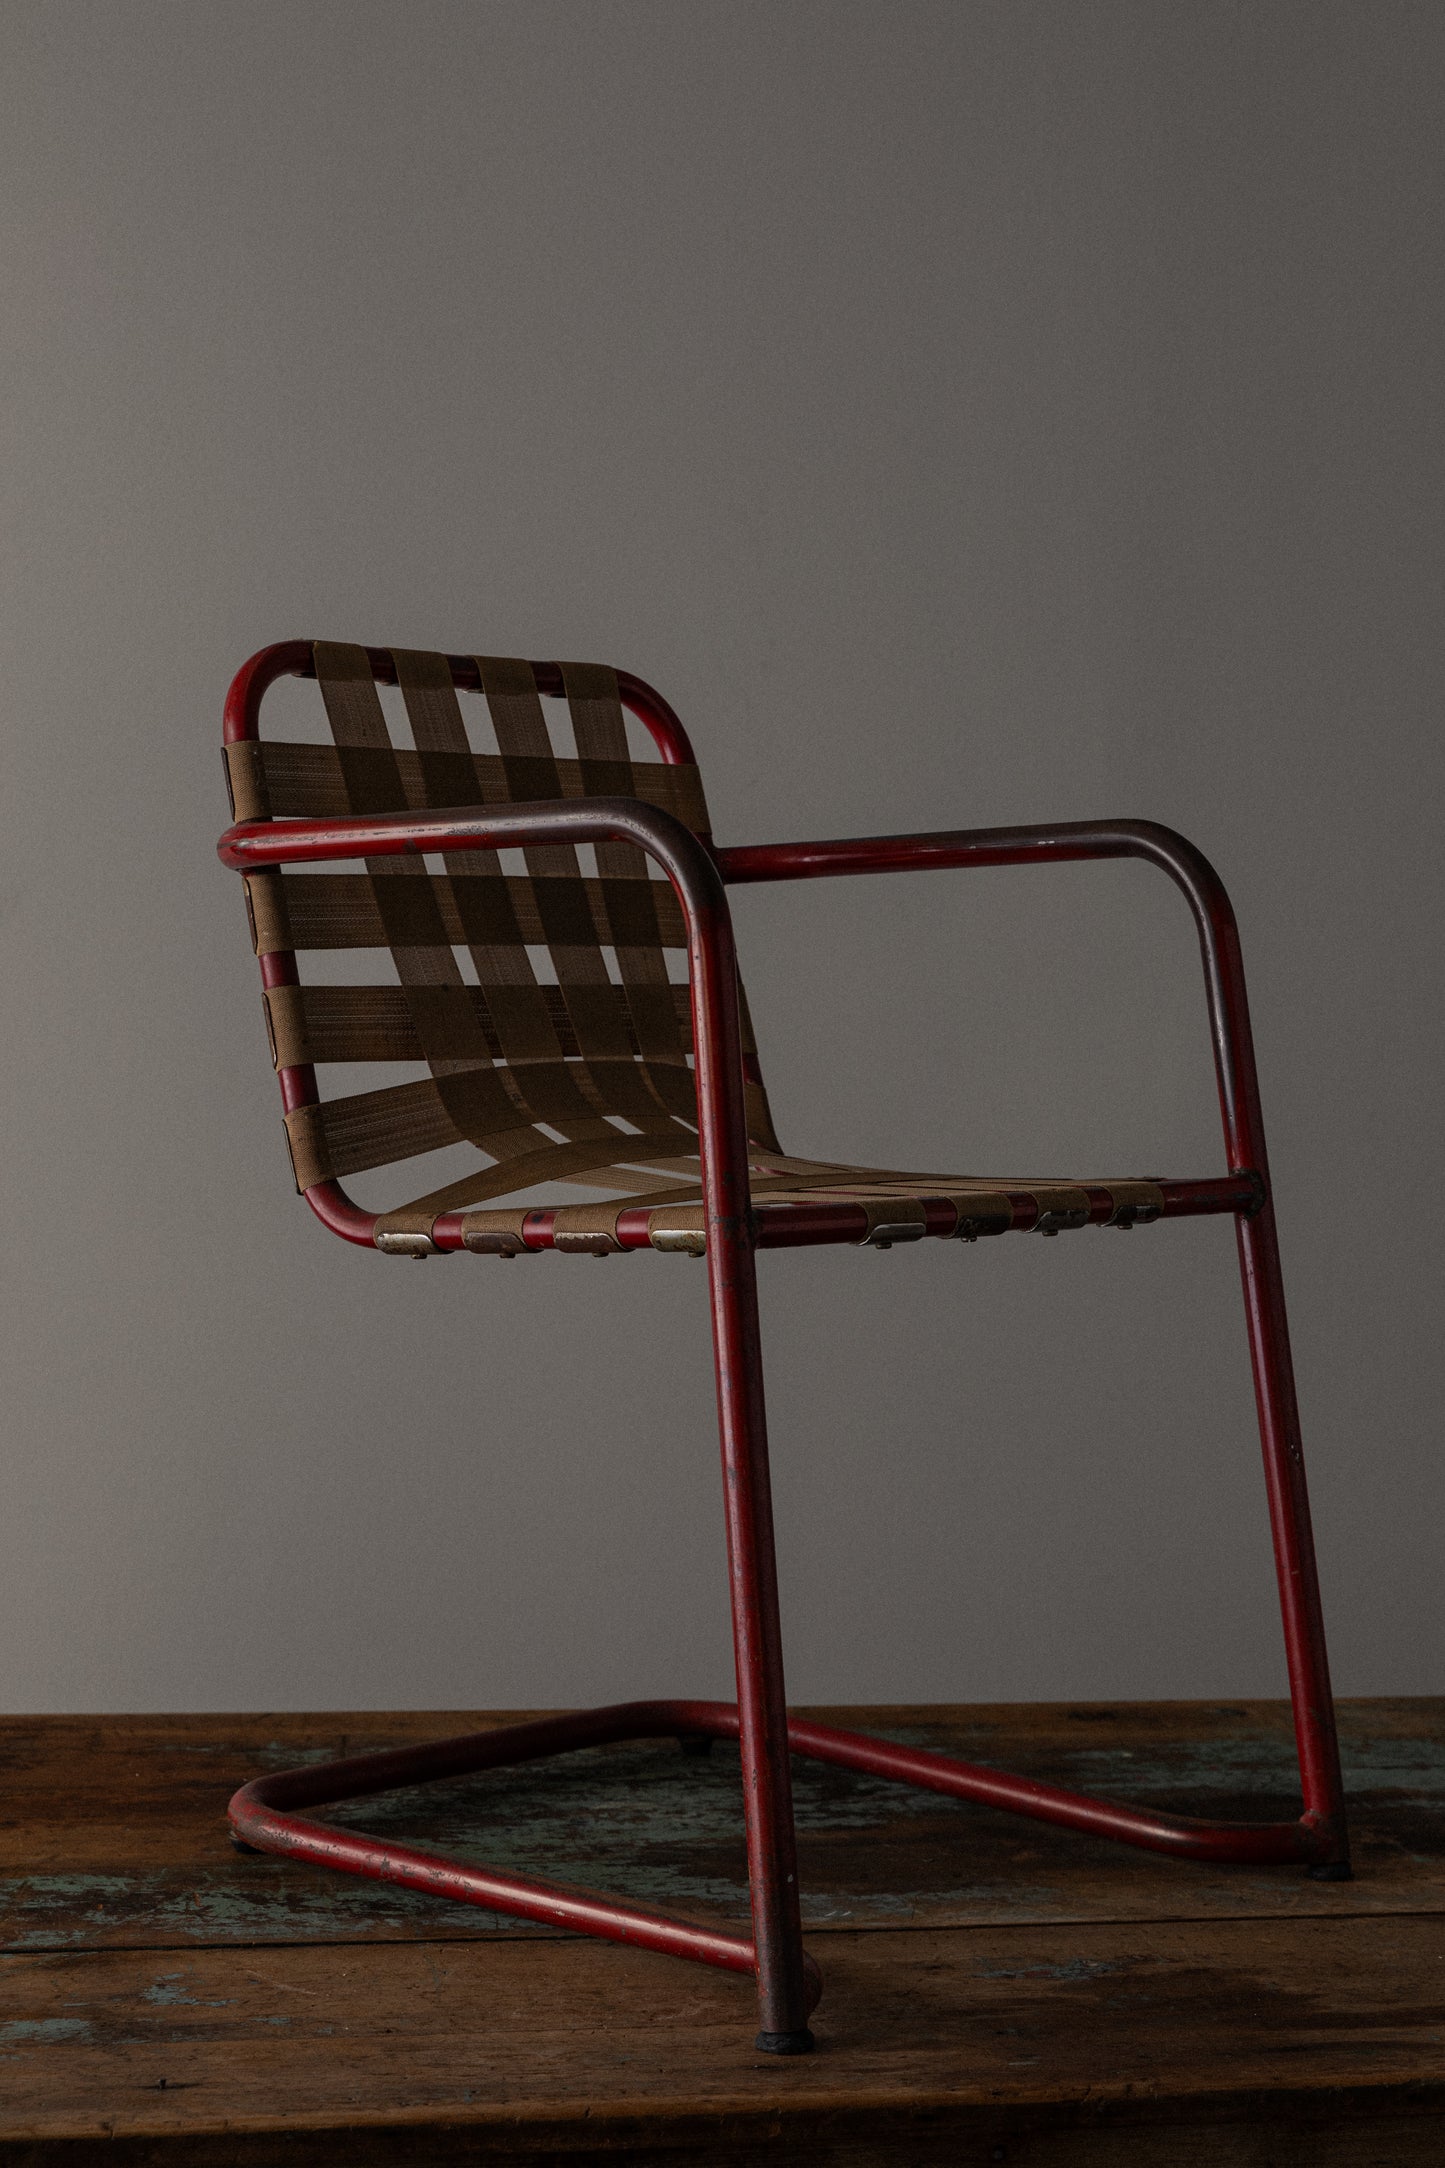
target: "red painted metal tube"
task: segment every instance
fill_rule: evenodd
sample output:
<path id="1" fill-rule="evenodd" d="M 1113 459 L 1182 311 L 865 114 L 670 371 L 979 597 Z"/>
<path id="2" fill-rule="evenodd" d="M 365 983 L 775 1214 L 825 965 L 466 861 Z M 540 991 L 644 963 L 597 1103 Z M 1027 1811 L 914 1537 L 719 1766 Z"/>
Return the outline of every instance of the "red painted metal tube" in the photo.
<path id="1" fill-rule="evenodd" d="M 1326 1864 L 1343 1878 L 1349 1874 L 1348 1834 L 1321 1601 L 1303 1458 L 1303 1450 L 1275 1222 L 1272 1203 L 1254 1218 L 1235 1222 L 1292 1699 L 1294 1703 L 1306 1816 L 1328 1840 Z"/>
<path id="2" fill-rule="evenodd" d="M 725 880 L 730 883 L 1137 856 L 1165 872 L 1184 893 L 1194 917 L 1201 950 L 1225 1144 L 1232 1173 L 1255 1172 L 1264 1186 L 1261 1207 L 1236 1225 L 1286 1652 L 1307 1816 L 1330 1837 L 1327 1871 L 1349 1874 L 1343 1792 L 1255 1055 L 1237 921 L 1224 885 L 1205 856 L 1177 832 L 1155 823 L 1123 820 L 725 848 L 715 854 Z"/>
<path id="3" fill-rule="evenodd" d="M 738 1714 L 734 1704 L 670 1700 L 611 1705 L 497 1725 L 479 1732 L 295 1768 L 261 1777 L 239 1791 L 232 1802 L 233 1816 L 246 1802 L 287 1812 L 371 1796 L 396 1788 L 450 1779 L 628 1741 L 703 1733 L 732 1739 L 738 1735 Z"/>
<path id="4" fill-rule="evenodd" d="M 316 675 L 311 642 L 295 640 L 270 645 L 249 658 L 236 673 L 227 692 L 223 717 L 223 742 L 230 745 L 259 737 L 259 714 L 266 692 L 284 676 L 309 677 Z"/>
<path id="5" fill-rule="evenodd" d="M 664 1701 L 612 1706 L 280 1773 L 257 1780 L 234 1795 L 229 1811 L 234 1832 L 243 1843 L 490 1909 L 740 1971 L 756 1971 L 756 1947 L 742 1938 L 561 1885 L 475 1867 L 419 1848 L 309 1820 L 296 1811 L 631 1739 L 697 1735 L 737 1739 L 742 1729 L 738 1706 L 721 1702 Z M 867 1774 L 1173 1856 L 1225 1864 L 1282 1864 L 1318 1861 L 1328 1856 L 1328 1836 L 1310 1822 L 1221 1824 L 1147 1811 L 1089 1797 L 933 1752 L 795 1718 L 787 1725 L 790 1751 Z M 810 2012 L 822 1988 L 817 1967 L 804 1959 L 804 1996 Z"/>
<path id="6" fill-rule="evenodd" d="M 725 881 L 730 884 L 886 872 L 942 870 L 1122 857 L 1141 857 L 1165 871 L 1183 891 L 1195 918 L 1203 955 L 1220 1098 L 1231 1171 L 1265 1170 L 1264 1140 L 1236 924 L 1225 888 L 1208 860 L 1180 834 L 1158 824 L 1127 820 L 940 832 L 831 841 L 719 848 L 715 854 Z"/>
<path id="7" fill-rule="evenodd" d="M 862 1244 L 869 1230 L 863 1207 L 843 1202 L 755 1206 L 755 1247 L 762 1249 Z M 1164 1181 L 1158 1183 L 1164 1197 L 1162 1219 L 1250 1213 L 1259 1209 L 1261 1188 L 1254 1174 Z M 327 1182 L 306 1191 L 306 1200 L 331 1231 L 361 1246 L 372 1248 L 376 1215 L 357 1208 L 337 1183 Z M 616 1225 L 617 1239 L 623 1252 L 650 1249 L 649 1220 L 653 1207 L 643 1205 L 620 1211 Z M 527 1214 L 523 1228 L 524 1246 L 533 1251 L 554 1249 L 555 1208 L 540 1208 Z M 925 1200 L 927 1237 L 950 1239 L 957 1229 L 955 1207 L 940 1200 Z M 433 1224 L 432 1239 L 443 1254 L 463 1250 L 462 1213 L 440 1215 Z M 1031 1195 L 1015 1193 L 1015 1216 L 1009 1233 L 1031 1232 L 1037 1224 L 1037 1207 Z M 1113 1214 L 1113 1200 L 1106 1192 L 1094 1191 L 1090 1224 L 1104 1226 Z M 285 1100 L 286 1107 L 302 1103 L 293 1084 Z"/>
<path id="8" fill-rule="evenodd" d="M 258 737 L 260 708 L 266 691 L 282 677 L 312 678 L 316 675 L 311 642 L 291 641 L 272 645 L 251 657 L 233 679 L 226 701 L 223 726 L 224 742 L 233 743 Z M 695 764 L 695 755 L 681 720 L 658 691 L 632 674 L 619 671 L 616 678 L 623 703 L 647 727 L 665 764 Z M 480 668 L 474 657 L 451 655 L 446 658 L 456 688 L 481 693 Z M 554 662 L 533 662 L 539 692 L 550 697 L 564 696 L 562 664 Z M 397 683 L 394 658 L 388 649 L 365 649 L 377 683 Z"/>
<path id="9" fill-rule="evenodd" d="M 689 920 L 697 1095 L 707 1226 L 707 1259 L 722 1456 L 742 1768 L 760 2018 L 759 2045 L 783 2052 L 804 2052 L 813 2046 L 803 1957 L 780 1617 L 764 1397 L 735 952 L 725 894 L 718 880 L 716 908 L 708 925 Z"/>
<path id="10" fill-rule="evenodd" d="M 615 1741 L 698 1730 L 687 1704 L 635 1704 L 585 1712 L 284 1772 L 257 1780 L 236 1793 L 230 1804 L 231 1827 L 240 1840 L 255 1847 L 554 1926 L 752 1974 L 757 1967 L 751 1940 L 563 1885 L 475 1867 L 421 1848 L 304 1819 L 296 1810 L 521 1763 Z M 817 1967 L 806 1966 L 811 2008 L 822 1988 Z M 728 1736 L 737 1736 L 736 1710 L 729 1710 Z"/>
<path id="11" fill-rule="evenodd" d="M 260 1806 L 232 1818 L 238 1832 L 252 1847 L 301 1859 L 312 1865 L 344 1871 L 517 1917 L 751 1975 L 756 1973 L 756 1950 L 749 1940 L 555 1883 L 462 1864 L 446 1856 L 392 1840 L 384 1842 Z M 822 1980 L 813 1968 L 819 1992 Z"/>
<path id="12" fill-rule="evenodd" d="M 1161 866 L 1185 890 L 1201 939 L 1227 1147 L 1236 1174 L 1267 1180 L 1263 1127 L 1238 938 L 1228 898 L 1207 860 L 1174 833 L 1142 822 L 989 831 L 720 851 L 716 861 L 725 879 L 805 878 L 831 874 L 1136 855 Z M 1334 1845 L 1333 1865 L 1346 1870 L 1343 1799 L 1271 1206 L 1267 1194 L 1262 1209 L 1237 1221 L 1291 1686 L 1296 1712 L 1306 1813 Z M 707 855 L 681 825 L 630 800 L 503 808 L 505 818 L 475 812 L 259 823 L 233 829 L 221 844 L 224 862 L 239 867 L 412 851 L 504 846 L 526 840 L 581 840 L 617 833 L 650 849 L 660 822 L 675 832 L 671 843 L 704 864 Z M 708 1255 L 713 1260 L 719 1391 L 733 1413 L 750 1400 L 759 1357 L 739 1338 L 738 1304 L 755 1306 L 750 1242 L 745 1272 L 736 1271 L 737 1213 L 722 1209 Z M 701 1106 L 718 1068 L 704 1057 L 699 973 L 708 944 L 694 940 L 693 976 Z M 736 1004 L 713 971 L 710 1000 L 733 1013 L 733 1045 L 720 1071 L 740 1101 L 741 1058 L 736 1056 Z M 729 1527 L 744 1556 L 753 1555 L 759 1528 L 746 1512 Z M 732 1110 L 736 1174 L 745 1182 L 740 1105 Z M 714 1182 L 714 1204 L 746 1194 L 745 1187 L 726 1191 Z M 365 1214 L 337 1228 L 361 1240 Z M 716 1153 L 722 1130 L 713 1107 L 711 1152 Z M 764 1791 L 777 1784 L 776 1771 L 763 1774 Z M 732 968 L 729 926 L 724 972 Z M 751 1714 L 773 1703 L 768 1691 Z"/>
<path id="13" fill-rule="evenodd" d="M 735 952 L 725 891 L 713 861 L 697 836 L 674 817 L 634 799 L 596 799 L 412 814 L 241 823 L 217 846 L 223 862 L 237 870 L 337 859 L 615 839 L 632 842 L 660 862 L 680 900 L 687 928 L 698 1110 L 741 1729 L 741 1742 L 762 2040 L 791 2052 L 810 2045 L 800 1923 L 758 1320 Z"/>
<path id="14" fill-rule="evenodd" d="M 791 1751 L 854 1770 L 1044 1821 L 1082 1833 L 1181 1857 L 1212 1861 L 1262 1864 L 1315 1861 L 1326 1857 L 1327 1846 L 1318 1830 L 1305 1820 L 1284 1823 L 1230 1824 L 1150 1812 L 1033 1781 L 931 1752 L 793 1719 L 789 1726 Z"/>
<path id="15" fill-rule="evenodd" d="M 868 1218 L 863 1206 L 839 1200 L 773 1205 L 764 1201 L 754 1206 L 756 1248 L 812 1247 L 833 1244 L 862 1244 L 868 1233 Z M 1259 1208 L 1261 1187 L 1252 1175 L 1161 1181 L 1164 1218 L 1248 1212 Z M 649 1222 L 654 1207 L 643 1204 L 618 1213 L 616 1235 L 623 1251 L 650 1248 Z M 528 1249 L 543 1250 L 554 1248 L 555 1208 L 539 1208 L 525 1215 L 522 1240 Z M 926 1236 L 949 1240 L 956 1232 L 957 1212 L 946 1200 L 924 1198 Z M 432 1239 L 441 1251 L 463 1249 L 462 1213 L 439 1216 L 432 1226 Z M 1029 1192 L 1010 1192 L 1016 1217 L 1007 1232 L 1030 1232 L 1037 1226 L 1037 1203 Z M 1091 1225 L 1106 1226 L 1114 1213 L 1114 1199 L 1107 1190 L 1089 1188 Z"/>

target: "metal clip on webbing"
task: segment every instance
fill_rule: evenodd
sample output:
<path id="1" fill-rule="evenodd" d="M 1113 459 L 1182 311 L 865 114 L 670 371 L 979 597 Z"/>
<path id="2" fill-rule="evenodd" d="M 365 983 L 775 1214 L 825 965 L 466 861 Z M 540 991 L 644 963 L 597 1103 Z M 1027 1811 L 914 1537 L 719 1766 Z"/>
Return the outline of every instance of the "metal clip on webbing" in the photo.
<path id="1" fill-rule="evenodd" d="M 473 1231 L 464 1231 L 462 1239 L 464 1247 L 473 1254 L 492 1255 L 507 1259 L 522 1255 L 535 1255 L 539 1253 L 530 1249 L 520 1236 L 504 1231 Z"/>
<path id="2" fill-rule="evenodd" d="M 436 1254 L 442 1254 L 429 1236 L 424 1233 L 382 1232 L 374 1235 L 374 1246 L 385 1254 L 410 1257 L 419 1261 Z"/>
<path id="3" fill-rule="evenodd" d="M 622 1245 L 604 1233 L 586 1233 L 560 1230 L 553 1233 L 553 1247 L 563 1254 L 591 1256 L 601 1258 L 622 1253 Z"/>
<path id="4" fill-rule="evenodd" d="M 926 1232 L 926 1224 L 920 1219 L 901 1221 L 878 1221 L 870 1228 L 861 1245 L 880 1250 L 889 1250 L 895 1243 L 910 1242 L 922 1239 Z"/>
<path id="5" fill-rule="evenodd" d="M 652 1247 L 658 1251 L 683 1254 L 696 1258 L 706 1256 L 706 1233 L 700 1229 L 678 1229 L 656 1228 L 651 1230 L 649 1240 Z"/>
<path id="6" fill-rule="evenodd" d="M 999 1216 L 994 1214 L 968 1215 L 960 1213 L 951 1239 L 971 1244 L 983 1236 L 993 1236 L 1006 1232 L 1011 1224 L 1011 1215 Z"/>
<path id="7" fill-rule="evenodd" d="M 1151 1203 L 1122 1203 L 1117 1205 L 1111 1217 L 1103 1224 L 1127 1231 L 1136 1225 L 1148 1225 L 1162 1216 L 1160 1207 Z"/>

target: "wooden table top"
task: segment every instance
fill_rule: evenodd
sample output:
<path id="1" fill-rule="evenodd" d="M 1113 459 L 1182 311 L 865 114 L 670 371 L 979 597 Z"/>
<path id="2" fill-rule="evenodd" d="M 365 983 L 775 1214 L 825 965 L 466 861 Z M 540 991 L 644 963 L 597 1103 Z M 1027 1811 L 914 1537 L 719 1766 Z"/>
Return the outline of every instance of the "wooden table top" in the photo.
<path id="1" fill-rule="evenodd" d="M 514 1720 L 499 1713 L 4 1719 L 0 1724 L 0 2161 L 222 2164 L 473 2161 L 505 2155 L 573 2162 L 1070 2162 L 1334 2168 L 1445 2160 L 1445 1699 L 1340 1704 L 1358 1878 L 1317 1884 L 1295 1869 L 1222 1869 L 1158 1858 L 807 1762 L 795 1763 L 805 1924 L 825 1979 L 816 2056 L 787 2062 L 756 2054 L 750 1983 L 707 1968 L 565 1936 L 475 1910 L 228 1848 L 223 1809 L 233 1788 L 264 1771 Z M 702 1917 L 746 1920 L 746 1887 L 735 1749 L 694 1759 L 664 1742 L 600 1751 L 328 1810 L 328 1817 Z M 808 1713 L 1163 1809 L 1248 1819 L 1296 1812 L 1288 1710 L 1276 1703 L 862 1708 Z"/>

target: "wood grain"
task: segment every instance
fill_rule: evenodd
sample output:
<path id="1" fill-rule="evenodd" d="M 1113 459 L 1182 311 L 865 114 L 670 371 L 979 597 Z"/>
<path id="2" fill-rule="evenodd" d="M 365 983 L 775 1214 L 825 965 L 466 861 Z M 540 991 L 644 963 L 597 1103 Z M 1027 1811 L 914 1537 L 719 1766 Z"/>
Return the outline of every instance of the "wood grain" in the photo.
<path id="1" fill-rule="evenodd" d="M 230 1787 L 261 1767 L 476 1726 L 476 1715 L 15 1721 L 0 1729 L 13 1934 L 0 1964 L 0 2163 L 222 2168 L 487 2160 L 680 2163 L 1079 2163 L 1091 2168 L 1382 2168 L 1445 2160 L 1445 1986 L 1440 1703 L 1375 1702 L 1342 1710 L 1367 1843 L 1356 1883 L 1313 1885 L 1294 1872 L 1219 1874 L 1039 1830 L 846 1778 L 812 1799 L 803 1860 L 820 1918 L 809 1932 L 826 1977 L 816 2057 L 784 2063 L 754 2053 L 748 1984 L 702 1968 L 600 1944 L 494 1927 L 461 1907 L 399 1907 L 384 1889 L 229 1854 L 217 1822 Z M 1281 1711 L 1253 1704 L 1198 1707 L 875 1710 L 828 1713 L 1073 1783 L 1254 1813 L 1280 1782 Z M 706 1911 L 736 1901 L 735 1774 L 723 1763 L 644 1748 L 532 1793 L 524 1856 L 608 1887 L 667 1888 L 678 1907 Z M 495 1858 L 527 1796 L 465 1801 L 467 1847 Z M 448 1827 L 440 1790 L 410 1809 L 430 1837 Z"/>
<path id="2" fill-rule="evenodd" d="M 225 1841 L 224 1810 L 232 1789 L 265 1771 L 508 1721 L 533 1713 L 433 1712 L 389 1715 L 9 1719 L 0 1723 L 0 1947 L 10 1950 L 546 1934 L 545 1929 L 274 1860 L 236 1858 Z M 1226 1870 L 1167 1860 L 809 1763 L 795 1764 L 805 1914 L 810 1934 L 857 1927 L 1134 1918 L 1308 1916 L 1445 1909 L 1445 1701 L 1341 1703 L 1343 1745 L 1359 1876 L 1351 1885 L 1316 1884 L 1292 1869 Z M 437 1844 L 487 1862 L 616 1892 L 683 1913 L 744 1921 L 747 1903 L 736 1750 L 721 1746 L 697 1761 L 663 1743 L 597 1752 L 334 1809 L 332 1819 Z M 1298 1809 L 1286 1705 L 1249 1703 L 1108 1708 L 1085 1705 L 808 1711 L 1099 1793 L 1186 1812 L 1285 1818 Z"/>

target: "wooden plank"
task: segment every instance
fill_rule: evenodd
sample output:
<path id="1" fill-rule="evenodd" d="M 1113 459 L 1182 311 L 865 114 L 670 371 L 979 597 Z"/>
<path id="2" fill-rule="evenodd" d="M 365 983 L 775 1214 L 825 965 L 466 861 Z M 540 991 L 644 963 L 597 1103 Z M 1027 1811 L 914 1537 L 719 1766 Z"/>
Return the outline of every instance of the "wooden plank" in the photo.
<path id="1" fill-rule="evenodd" d="M 570 2160 L 712 2161 L 1210 2163 L 1211 2167 L 1438 2162 L 1445 2150 L 1445 1950 L 1436 1920 L 1357 1916 L 1345 1919 L 842 1932 L 829 1937 L 817 2056 L 784 2063 L 754 2053 L 749 1989 L 731 1976 L 594 1943 L 511 1940 L 309 1948 L 67 1952 L 0 1960 L 0 2158 L 8 2162 L 172 2162 L 194 2168 L 313 2161 L 446 2163 L 508 2154 Z"/>
<path id="2" fill-rule="evenodd" d="M 0 1947 L 14 1951 L 545 1935 L 519 1922 L 272 1859 L 238 1859 L 224 1840 L 224 1805 L 232 1789 L 263 1771 L 516 1719 L 482 1711 L 407 1714 L 8 1719 L 0 1723 L 5 1812 L 0 1834 Z M 1293 1869 L 1223 1870 L 1163 1859 L 808 1763 L 796 1763 L 804 1903 L 810 1934 L 876 1928 L 1045 1922 L 1340 1916 L 1445 1911 L 1445 1700 L 1342 1703 L 1341 1722 L 1359 1876 L 1349 1885 L 1315 1883 Z M 690 1915 L 745 1919 L 746 1889 L 735 1751 L 721 1747 L 699 1762 L 664 1745 L 614 1749 L 334 1810 L 335 1818 L 453 1848 L 464 1855 L 617 1892 Z M 1284 1703 L 1137 1705 L 1055 1705 L 808 1712 L 1084 1789 L 1170 1808 L 1244 1818 L 1296 1812 L 1292 1739 Z"/>

